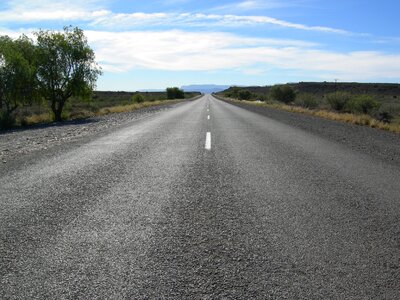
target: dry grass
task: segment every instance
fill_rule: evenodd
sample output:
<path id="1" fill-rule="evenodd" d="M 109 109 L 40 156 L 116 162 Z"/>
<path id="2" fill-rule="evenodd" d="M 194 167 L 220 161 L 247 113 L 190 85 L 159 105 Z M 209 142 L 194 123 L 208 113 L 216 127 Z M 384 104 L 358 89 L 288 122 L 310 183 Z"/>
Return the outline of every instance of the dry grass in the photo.
<path id="1" fill-rule="evenodd" d="M 102 108 L 95 112 L 85 110 L 81 110 L 76 112 L 71 113 L 69 119 L 82 119 L 91 117 L 96 116 L 101 116 L 114 113 L 119 113 L 128 112 L 148 107 L 164 105 L 173 104 L 183 101 L 181 100 L 165 100 L 161 101 L 159 100 L 157 101 L 152 101 L 140 103 L 136 103 L 127 105 L 121 105 L 109 107 Z M 26 125 L 31 125 L 43 123 L 49 123 L 53 121 L 53 114 L 50 112 L 44 113 L 25 117 L 20 123 L 24 123 Z"/>
<path id="2" fill-rule="evenodd" d="M 52 122 L 53 118 L 53 114 L 48 112 L 49 113 L 44 113 L 36 115 L 33 115 L 25 117 L 23 121 L 26 125 L 30 125 L 42 123 L 47 123 Z"/>
<path id="3" fill-rule="evenodd" d="M 242 101 L 223 98 L 227 100 L 238 103 L 245 103 L 251 105 L 265 107 L 282 110 L 290 112 L 299 113 L 315 116 L 326 119 L 331 120 L 353 124 L 357 125 L 366 126 L 383 130 L 396 133 L 400 133 L 400 124 L 390 124 L 379 121 L 368 115 L 359 115 L 347 113 L 340 113 L 324 110 L 314 109 L 309 109 L 296 106 L 291 106 L 283 104 L 277 103 L 264 103 L 249 101 Z"/>

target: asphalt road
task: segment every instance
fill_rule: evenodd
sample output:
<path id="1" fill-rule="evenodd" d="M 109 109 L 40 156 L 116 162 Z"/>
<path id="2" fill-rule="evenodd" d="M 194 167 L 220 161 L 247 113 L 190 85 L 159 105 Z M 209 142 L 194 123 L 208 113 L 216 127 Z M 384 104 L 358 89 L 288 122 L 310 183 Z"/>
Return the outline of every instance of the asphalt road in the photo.
<path id="1" fill-rule="evenodd" d="M 31 155 L 0 166 L 0 299 L 400 299 L 400 165 L 365 148 L 356 148 L 281 120 L 270 117 L 205 96 L 199 99 L 133 122 L 102 135 Z M 370 136 L 387 134 L 368 128 Z M 313 120 L 316 126 L 330 124 Z"/>

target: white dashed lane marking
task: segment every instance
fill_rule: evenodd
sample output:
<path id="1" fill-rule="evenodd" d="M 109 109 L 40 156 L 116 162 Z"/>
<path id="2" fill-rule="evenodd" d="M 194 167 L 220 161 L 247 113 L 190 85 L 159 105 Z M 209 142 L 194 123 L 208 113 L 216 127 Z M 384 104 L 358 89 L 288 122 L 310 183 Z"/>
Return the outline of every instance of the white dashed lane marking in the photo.
<path id="1" fill-rule="evenodd" d="M 205 149 L 207 150 L 211 150 L 211 133 L 209 132 L 207 132 L 205 145 Z"/>

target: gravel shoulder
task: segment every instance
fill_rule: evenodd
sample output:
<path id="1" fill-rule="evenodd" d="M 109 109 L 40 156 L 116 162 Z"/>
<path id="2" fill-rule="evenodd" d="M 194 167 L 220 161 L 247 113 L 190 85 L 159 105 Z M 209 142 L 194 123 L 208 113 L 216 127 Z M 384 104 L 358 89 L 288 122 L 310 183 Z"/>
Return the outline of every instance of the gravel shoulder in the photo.
<path id="1" fill-rule="evenodd" d="M 125 113 L 115 113 L 107 115 L 80 120 L 74 120 L 61 123 L 42 124 L 19 129 L 0 131 L 0 162 L 3 164 L 25 157 L 29 154 L 33 154 L 56 147 L 64 146 L 71 143 L 79 141 L 97 134 L 105 134 L 111 130 L 154 115 L 182 104 L 183 103 L 171 104 L 149 107 Z"/>
<path id="2" fill-rule="evenodd" d="M 225 102 L 265 116 L 283 123 L 306 131 L 319 137 L 333 141 L 345 146 L 353 150 L 358 151 L 390 164 L 394 164 L 400 167 L 400 134 L 392 133 L 367 127 L 332 121 L 312 116 L 278 110 L 265 107 L 255 106 L 243 103 L 239 103 L 228 101 Z"/>

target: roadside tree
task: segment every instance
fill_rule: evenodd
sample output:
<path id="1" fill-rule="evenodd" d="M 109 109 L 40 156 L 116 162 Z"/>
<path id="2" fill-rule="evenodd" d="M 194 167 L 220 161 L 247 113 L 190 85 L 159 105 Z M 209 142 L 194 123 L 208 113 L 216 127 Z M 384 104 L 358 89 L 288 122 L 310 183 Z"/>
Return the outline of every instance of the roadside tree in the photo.
<path id="1" fill-rule="evenodd" d="M 30 105 L 39 98 L 37 75 L 37 52 L 32 40 L 23 35 L 18 40 L 13 40 L 7 36 L 0 36 L 0 107 L 2 111 L 1 118 L 2 127 L 6 127 L 12 125 L 14 118 L 13 114 L 18 107 L 25 105 Z"/>
<path id="2" fill-rule="evenodd" d="M 95 86 L 98 77 L 101 73 L 101 69 L 95 61 L 95 56 L 94 52 L 90 47 L 83 31 L 76 27 L 64 27 L 64 32 L 45 31 L 41 30 L 36 33 L 39 64 L 38 71 L 38 76 L 41 94 L 49 103 L 54 115 L 55 121 L 62 121 L 62 112 L 67 101 L 73 96 L 82 99 L 87 99 L 91 94 Z"/>

